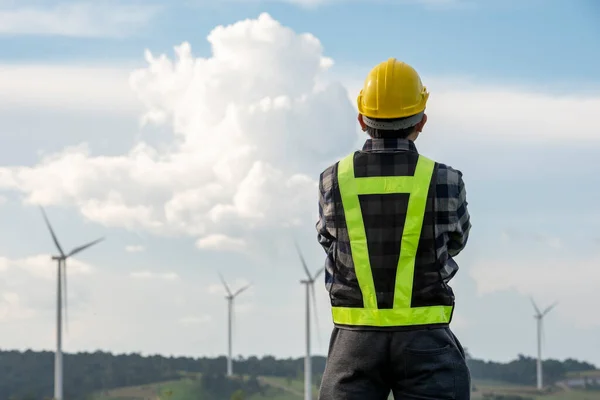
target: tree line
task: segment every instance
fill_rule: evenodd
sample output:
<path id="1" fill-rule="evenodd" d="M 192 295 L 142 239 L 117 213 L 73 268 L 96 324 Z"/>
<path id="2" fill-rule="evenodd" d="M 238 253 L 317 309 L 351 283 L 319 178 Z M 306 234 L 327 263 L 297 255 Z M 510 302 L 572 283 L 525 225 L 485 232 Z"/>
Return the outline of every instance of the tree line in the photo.
<path id="1" fill-rule="evenodd" d="M 208 358 L 145 356 L 136 353 L 115 355 L 100 351 L 91 353 L 64 354 L 64 380 L 65 398 L 72 400 L 87 400 L 95 392 L 127 386 L 133 386 L 177 379 L 184 373 L 195 373 L 202 374 L 201 383 L 204 389 L 216 394 L 221 394 L 221 389 L 229 391 L 241 390 L 255 392 L 262 390 L 256 379 L 259 376 L 272 376 L 286 378 L 290 380 L 303 378 L 304 358 L 277 359 L 273 356 L 240 358 L 234 360 L 234 369 L 237 374 L 249 376 L 253 379 L 244 381 L 243 387 L 225 379 L 226 357 Z M 53 392 L 54 352 L 18 351 L 0 351 L 0 399 L 19 400 L 37 400 L 51 397 Z M 468 361 L 473 379 L 483 379 L 496 380 L 519 384 L 534 385 L 536 379 L 535 358 L 519 355 L 517 359 L 507 363 L 480 360 L 469 357 Z M 552 383 L 564 378 L 567 372 L 572 372 L 596 369 L 592 364 L 571 359 L 563 360 L 544 360 L 544 375 L 546 383 Z M 316 356 L 312 359 L 315 382 L 319 382 L 325 367 L 325 357 Z"/>
<path id="2" fill-rule="evenodd" d="M 507 363 L 499 363 L 491 361 L 486 361 L 469 358 L 468 362 L 471 373 L 472 379 L 482 379 L 500 381 L 516 384 L 529 385 L 535 385 L 537 372 L 536 365 L 536 359 L 519 354 L 517 358 Z M 595 370 L 596 366 L 592 364 L 571 359 L 567 359 L 563 361 L 549 359 L 543 361 L 544 383 L 551 384 L 555 383 L 565 378 L 568 372 L 578 372 L 591 370 Z"/>

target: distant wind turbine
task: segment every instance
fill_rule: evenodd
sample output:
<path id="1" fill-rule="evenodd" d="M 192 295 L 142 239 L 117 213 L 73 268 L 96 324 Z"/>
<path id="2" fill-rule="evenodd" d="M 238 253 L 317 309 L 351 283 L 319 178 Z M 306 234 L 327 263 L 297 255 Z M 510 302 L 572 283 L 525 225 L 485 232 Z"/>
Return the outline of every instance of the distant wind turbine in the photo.
<path id="1" fill-rule="evenodd" d="M 233 312 L 234 314 L 233 305 L 234 299 L 240 294 L 249 288 L 252 284 L 249 284 L 239 289 L 235 292 L 232 292 L 229 287 L 225 280 L 221 274 L 219 274 L 222 284 L 223 284 L 227 294 L 226 298 L 228 302 L 228 346 L 227 369 L 227 376 L 230 377 L 233 375 L 232 358 L 232 332 Z"/>
<path id="2" fill-rule="evenodd" d="M 55 367 L 54 400 L 63 400 L 63 369 L 62 346 L 62 297 L 64 294 L 65 322 L 65 328 L 67 325 L 67 289 L 66 266 L 66 259 L 86 249 L 103 240 L 104 238 L 97 239 L 93 241 L 73 249 L 70 253 L 65 254 L 62 249 L 48 219 L 44 209 L 40 207 L 43 217 L 52 237 L 54 244 L 59 252 L 59 256 L 52 256 L 52 260 L 56 260 L 58 265 L 57 272 L 57 301 L 56 340 Z"/>
<path id="3" fill-rule="evenodd" d="M 310 272 L 304 258 L 296 242 L 295 244 L 296 249 L 305 272 L 308 278 L 300 281 L 300 282 L 306 286 L 305 321 L 306 327 L 306 351 L 304 371 L 305 384 L 304 393 L 304 400 L 312 400 L 312 368 L 310 324 L 310 297 L 312 296 L 317 326 L 318 331 L 318 322 L 316 308 L 316 298 L 314 288 L 314 281 L 323 273 L 324 268 L 319 269 L 313 277 Z"/>
<path id="4" fill-rule="evenodd" d="M 549 312 L 552 309 L 557 305 L 557 302 L 548 307 L 541 313 L 540 310 L 537 306 L 533 299 L 531 297 L 531 301 L 536 313 L 534 317 L 537 321 L 537 385 L 537 389 L 542 391 L 543 385 L 542 356 L 542 345 L 543 323 L 543 319 Z"/>

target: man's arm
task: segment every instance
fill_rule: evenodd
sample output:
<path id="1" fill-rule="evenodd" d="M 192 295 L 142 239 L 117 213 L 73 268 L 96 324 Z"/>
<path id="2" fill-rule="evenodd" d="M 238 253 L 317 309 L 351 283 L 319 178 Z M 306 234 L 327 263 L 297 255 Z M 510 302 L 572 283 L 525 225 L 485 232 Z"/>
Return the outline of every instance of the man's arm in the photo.
<path id="1" fill-rule="evenodd" d="M 464 182 L 462 178 L 462 172 L 455 170 L 457 178 L 455 188 L 455 195 L 450 201 L 454 214 L 451 219 L 453 228 L 449 233 L 449 240 L 447 244 L 449 256 L 454 257 L 458 255 L 463 250 L 467 243 L 471 226 L 470 217 L 468 210 L 468 203 L 466 199 L 466 191 Z"/>
<path id="2" fill-rule="evenodd" d="M 321 174 L 319 180 L 319 199 L 318 203 L 319 211 L 319 218 L 316 224 L 317 235 L 317 239 L 328 255 L 333 242 L 336 240 L 335 235 L 335 225 L 334 205 L 332 191 L 332 179 L 333 169 L 330 167 Z"/>
<path id="3" fill-rule="evenodd" d="M 333 190 L 333 179 L 335 171 L 335 167 L 330 167 L 321 174 L 319 180 L 319 199 L 318 203 L 319 207 L 319 218 L 316 225 L 317 235 L 317 239 L 326 253 L 324 278 L 326 290 L 330 292 L 333 284 L 333 279 L 335 268 L 335 256 L 336 228 L 335 224 L 336 220 Z"/>

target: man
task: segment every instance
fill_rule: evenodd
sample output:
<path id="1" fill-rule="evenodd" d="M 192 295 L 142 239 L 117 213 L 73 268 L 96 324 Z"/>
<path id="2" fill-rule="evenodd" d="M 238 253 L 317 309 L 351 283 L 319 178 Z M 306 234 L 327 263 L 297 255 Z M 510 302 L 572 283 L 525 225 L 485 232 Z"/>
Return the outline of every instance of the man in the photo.
<path id="1" fill-rule="evenodd" d="M 319 399 L 324 400 L 386 400 L 392 391 L 395 399 L 465 400 L 470 398 L 470 376 L 462 346 L 449 328 L 454 308 L 454 293 L 447 283 L 459 269 L 453 259 L 465 246 L 471 225 L 467 209 L 466 194 L 461 172 L 419 155 L 414 143 L 426 124 L 425 108 L 429 95 L 416 71 L 409 65 L 392 58 L 371 70 L 358 97 L 359 123 L 369 136 L 361 151 L 354 152 L 325 170 L 320 177 L 319 221 L 316 226 L 320 243 L 326 251 L 326 285 L 330 295 L 334 325 L 325 372 L 322 381 Z"/>

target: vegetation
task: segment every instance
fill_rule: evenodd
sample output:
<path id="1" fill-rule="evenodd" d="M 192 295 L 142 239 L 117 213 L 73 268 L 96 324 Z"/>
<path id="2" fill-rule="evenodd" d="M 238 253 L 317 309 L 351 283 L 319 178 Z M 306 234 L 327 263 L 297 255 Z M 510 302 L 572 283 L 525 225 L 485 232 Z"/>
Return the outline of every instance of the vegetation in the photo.
<path id="1" fill-rule="evenodd" d="M 519 355 L 517 359 L 507 363 L 501 363 L 472 359 L 469 360 L 469 365 L 473 379 L 482 379 L 493 380 L 524 385 L 533 385 L 536 381 L 536 360 L 533 358 Z M 564 361 L 552 360 L 543 360 L 544 382 L 548 384 L 553 384 L 565 378 L 569 373 L 584 371 L 595 370 L 595 366 L 591 364 L 570 359 Z"/>
<path id="2" fill-rule="evenodd" d="M 212 359 L 198 358 L 149 356 L 145 357 L 138 354 L 113 355 L 109 353 L 96 352 L 90 353 L 66 354 L 64 358 L 65 368 L 65 398 L 72 400 L 142 399 L 181 400 L 195 399 L 218 400 L 272 400 L 301 399 L 303 390 L 303 359 L 276 359 L 272 357 L 237 359 L 234 363 L 234 370 L 239 374 L 233 379 L 227 379 L 223 373 L 226 369 L 226 359 L 222 357 Z M 0 399 L 17 400 L 37 400 L 51 397 L 53 390 L 53 377 L 54 357 L 52 352 L 14 351 L 0 351 Z M 539 394 L 533 387 L 536 378 L 535 359 L 520 355 L 517 359 L 508 363 L 499 363 L 469 358 L 469 364 L 474 381 L 474 399 L 499 400 L 537 400 Z M 564 361 L 552 360 L 544 361 L 544 377 L 546 383 L 551 384 L 570 376 L 594 376 L 589 370 L 596 370 L 595 365 L 569 359 Z M 578 391 L 571 391 L 568 397 L 560 397 L 561 393 L 547 393 L 543 398 L 549 400 L 576 399 L 600 399 L 600 392 L 595 392 L 598 396 L 578 397 Z M 318 356 L 313 358 L 315 393 L 325 365 L 325 358 Z"/>

